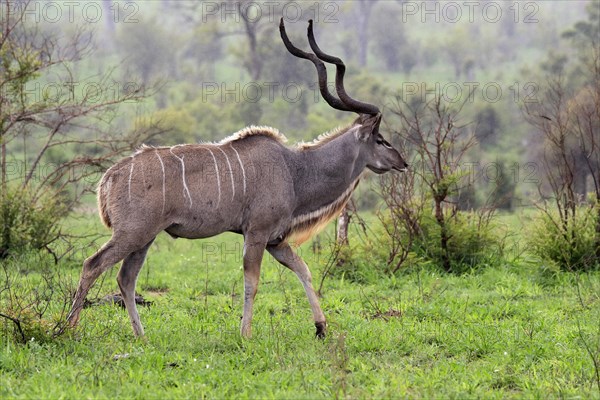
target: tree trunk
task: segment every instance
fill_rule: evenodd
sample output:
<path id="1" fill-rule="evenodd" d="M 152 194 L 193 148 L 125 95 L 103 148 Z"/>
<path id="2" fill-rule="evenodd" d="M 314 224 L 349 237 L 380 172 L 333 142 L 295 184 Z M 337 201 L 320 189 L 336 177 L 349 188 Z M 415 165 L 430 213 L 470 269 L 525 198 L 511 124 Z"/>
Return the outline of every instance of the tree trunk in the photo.
<path id="1" fill-rule="evenodd" d="M 576 171 L 573 184 L 576 195 L 580 196 L 585 202 L 587 195 L 587 185 L 588 171 L 585 167 L 581 165 L 583 162 L 577 159 L 574 167 Z"/>
<path id="2" fill-rule="evenodd" d="M 0 144 L 1 148 L 0 153 L 0 166 L 1 184 L 0 189 L 1 187 L 1 193 L 0 195 L 3 200 L 5 196 L 7 188 L 7 181 L 6 172 L 7 174 L 6 165 L 6 146 L 3 135 L 0 134 Z"/>
<path id="3" fill-rule="evenodd" d="M 595 253 L 596 257 L 596 263 L 600 264 L 600 199 L 597 199 L 596 202 L 597 219 L 596 224 L 595 241 L 596 249 Z"/>
<path id="4" fill-rule="evenodd" d="M 449 239 L 447 227 L 444 217 L 442 208 L 441 201 L 435 200 L 435 214 L 436 220 L 440 228 L 440 240 L 442 263 L 443 267 L 446 272 L 452 272 L 448 248 L 448 241 Z"/>
<path id="5" fill-rule="evenodd" d="M 252 21 L 247 15 L 248 9 L 242 11 L 241 3 L 238 3 L 238 11 L 244 23 L 246 35 L 248 40 L 249 48 L 249 59 L 247 63 L 247 68 L 252 80 L 257 81 L 260 77 L 262 69 L 263 61 L 258 53 L 257 27 L 257 23 Z"/>
<path id="6" fill-rule="evenodd" d="M 7 222 L 9 217 L 8 213 L 7 194 L 7 184 L 6 153 L 6 144 L 4 141 L 4 135 L 0 134 L 0 173 L 1 177 L 0 190 L 0 211 L 3 215 L 2 216 L 3 223 L 1 228 L 0 237 L 0 259 L 5 258 L 8 254 L 8 250 L 10 246 L 10 226 Z"/>
<path id="7" fill-rule="evenodd" d="M 361 0 L 358 2 L 357 17 L 357 25 L 359 52 L 359 65 L 366 68 L 367 62 L 369 35 L 369 24 L 372 8 L 377 1 L 378 0 Z"/>
<path id="8" fill-rule="evenodd" d="M 110 35 L 111 42 L 110 45 L 112 48 L 115 36 L 116 30 L 116 24 L 122 22 L 120 13 L 119 4 L 114 2 L 111 0 L 103 0 L 103 11 L 107 17 L 103 18 L 103 19 Z"/>
<path id="9" fill-rule="evenodd" d="M 595 239 L 596 247 L 596 262 L 600 265 L 600 171 L 596 170 L 595 172 L 592 172 L 593 179 L 596 198 L 596 203 L 595 205 L 597 213 L 596 230 L 596 235 Z"/>

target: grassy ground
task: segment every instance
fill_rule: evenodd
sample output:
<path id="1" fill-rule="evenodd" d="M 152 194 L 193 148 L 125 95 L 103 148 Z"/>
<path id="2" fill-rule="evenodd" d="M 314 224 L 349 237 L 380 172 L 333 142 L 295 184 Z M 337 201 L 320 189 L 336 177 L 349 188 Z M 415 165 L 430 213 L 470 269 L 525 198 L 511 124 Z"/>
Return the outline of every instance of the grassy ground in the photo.
<path id="1" fill-rule="evenodd" d="M 600 358 L 600 273 L 580 274 L 550 272 L 533 262 L 515 263 L 463 276 L 448 276 L 429 266 L 392 277 L 381 274 L 377 280 L 360 284 L 343 277 L 330 277 L 325 281 L 322 304 L 330 325 L 326 340 L 315 340 L 310 310 L 301 286 L 294 275 L 268 258 L 264 263 L 256 304 L 252 340 L 242 340 L 239 335 L 242 300 L 241 240 L 233 234 L 202 241 L 173 240 L 162 235 L 151 250 L 138 284 L 138 291 L 154 304 L 139 310 L 147 334 L 145 340 L 135 340 L 125 311 L 113 305 L 100 305 L 85 309 L 77 332 L 48 341 L 30 340 L 26 346 L 12 341 L 13 326 L 4 320 L 0 337 L 0 398 L 321 398 L 326 397 L 381 398 L 419 397 L 454 398 L 559 397 L 600 398 L 591 354 Z M 303 248 L 303 254 L 318 282 L 328 257 Z M 116 267 L 92 289 L 89 298 L 116 291 Z M 18 278 L 24 282 L 40 280 L 36 266 L 15 262 L 7 268 L 29 270 Z M 80 272 L 77 265 L 58 265 L 76 276 Z M 79 230 L 100 230 L 94 221 L 89 228 L 79 221 Z M 84 248 L 82 255 L 90 255 L 94 248 Z"/>

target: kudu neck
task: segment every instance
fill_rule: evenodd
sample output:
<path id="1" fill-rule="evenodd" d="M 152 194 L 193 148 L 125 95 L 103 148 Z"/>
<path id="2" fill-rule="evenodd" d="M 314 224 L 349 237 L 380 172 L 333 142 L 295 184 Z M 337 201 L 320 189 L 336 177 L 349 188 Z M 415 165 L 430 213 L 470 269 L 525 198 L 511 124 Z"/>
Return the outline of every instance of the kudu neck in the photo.
<path id="1" fill-rule="evenodd" d="M 352 132 L 347 132 L 322 145 L 299 152 L 299 156 L 302 158 L 296 179 L 296 191 L 300 211 L 305 212 L 335 201 L 348 191 L 349 187 L 354 184 L 364 170 L 367 165 L 362 161 L 360 144 Z"/>

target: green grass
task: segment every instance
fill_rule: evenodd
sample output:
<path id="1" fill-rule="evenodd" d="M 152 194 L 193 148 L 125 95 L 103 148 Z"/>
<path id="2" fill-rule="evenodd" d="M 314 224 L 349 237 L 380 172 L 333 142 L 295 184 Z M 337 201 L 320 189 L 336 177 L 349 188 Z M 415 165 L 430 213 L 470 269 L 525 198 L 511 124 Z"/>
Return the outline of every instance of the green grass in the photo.
<path id="1" fill-rule="evenodd" d="M 202 241 L 173 240 L 165 235 L 158 238 L 138 281 L 138 291 L 155 304 L 139 308 L 147 338 L 135 340 L 125 310 L 105 304 L 84 309 L 79 328 L 69 335 L 45 341 L 31 340 L 25 346 L 12 341 L 12 325 L 4 320 L 0 336 L 0 398 L 328 398 L 333 397 L 368 398 L 434 397 L 439 398 L 537 398 L 560 397 L 600 398 L 592 361 L 585 344 L 591 347 L 597 359 L 600 355 L 600 272 L 585 274 L 548 272 L 534 263 L 515 263 L 462 276 L 442 274 L 432 266 L 393 276 L 379 274 L 377 279 L 360 284 L 343 277 L 326 279 L 321 303 L 330 325 L 326 340 L 315 340 L 310 310 L 304 293 L 294 274 L 267 258 L 263 265 L 251 340 L 242 340 L 239 334 L 242 301 L 241 238 L 230 234 Z M 88 297 L 100 296 L 116 291 L 116 268 L 111 269 L 104 280 L 99 280 Z M 328 256 L 301 249 L 318 283 Z M 94 217 L 71 223 L 81 231 L 102 231 Z M 30 266 L 28 274 L 19 274 L 20 281 L 39 282 L 39 266 Z M 80 266 L 59 264 L 77 279 Z M 94 245 L 81 252 L 82 256 L 92 254 Z M 15 260 L 8 268 L 25 267 Z M 6 297 L 1 296 L 0 310 L 5 307 Z"/>

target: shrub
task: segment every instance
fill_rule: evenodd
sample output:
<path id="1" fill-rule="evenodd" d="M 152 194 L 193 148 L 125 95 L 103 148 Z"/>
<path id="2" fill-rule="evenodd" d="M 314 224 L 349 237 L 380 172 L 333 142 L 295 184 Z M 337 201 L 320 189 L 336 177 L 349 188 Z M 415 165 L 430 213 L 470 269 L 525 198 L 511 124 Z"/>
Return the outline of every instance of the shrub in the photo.
<path id="1" fill-rule="evenodd" d="M 596 253 L 596 225 L 598 221 L 598 209 L 600 201 L 591 206 L 580 206 L 576 208 L 575 215 L 568 219 L 561 218 L 556 210 L 542 210 L 533 218 L 533 222 L 528 229 L 527 243 L 532 253 L 544 261 L 563 270 L 571 271 L 575 270 L 584 271 L 600 268 Z"/>
<path id="2" fill-rule="evenodd" d="M 416 216 L 418 227 L 411 226 L 411 233 L 402 222 L 394 224 L 392 210 L 387 209 L 378 214 L 379 219 L 369 225 L 370 234 L 360 238 L 352 237 L 349 246 L 342 246 L 338 251 L 336 264 L 328 270 L 329 274 L 355 282 L 362 283 L 377 282 L 382 276 L 393 274 L 399 271 L 405 272 L 426 266 L 443 270 L 443 257 L 441 243 L 441 229 L 431 212 L 424 211 Z M 449 234 L 448 253 L 451 268 L 449 272 L 457 274 L 467 273 L 480 268 L 498 264 L 504 259 L 503 250 L 503 237 L 497 233 L 498 229 L 489 216 L 474 212 L 458 212 L 453 218 L 448 220 L 446 226 Z"/>
<path id="3" fill-rule="evenodd" d="M 61 268 L 57 268 L 51 256 L 34 251 L 28 251 L 0 261 L 0 331 L 16 343 L 26 343 L 33 341 L 40 343 L 52 341 L 54 332 L 60 327 L 64 327 L 66 312 L 70 304 L 74 291 L 73 280 Z M 31 265 L 35 265 L 36 272 L 32 273 Z"/>
<path id="4" fill-rule="evenodd" d="M 331 269 L 331 275 L 342 279 L 361 284 L 377 282 L 383 271 L 378 265 L 382 265 L 381 261 L 373 252 L 374 247 L 372 242 L 368 241 L 360 241 L 362 242 L 347 246 L 340 246 L 336 261 L 336 265 Z"/>
<path id="5" fill-rule="evenodd" d="M 59 234 L 58 220 L 64 216 L 65 208 L 54 193 L 48 191 L 45 195 L 36 196 L 26 189 L 20 187 L 9 187 L 5 194 L 0 197 L 0 258 L 4 258 L 9 255 L 19 254 L 29 249 L 39 250 L 45 248 L 57 238 Z"/>
<path id="6" fill-rule="evenodd" d="M 500 248 L 498 239 L 493 234 L 491 224 L 481 222 L 480 216 L 473 212 L 458 212 L 455 218 L 449 219 L 447 223 L 448 235 L 448 257 L 450 261 L 451 271 L 455 273 L 461 273 L 494 263 L 498 257 Z M 423 234 L 416 238 L 413 249 L 419 256 L 441 266 L 443 259 L 441 244 L 441 229 L 432 215 L 422 215 L 421 223 Z"/>
<path id="7" fill-rule="evenodd" d="M 447 219 L 446 226 L 449 239 L 447 245 L 447 257 L 450 262 L 450 272 L 457 273 L 464 273 L 485 266 L 496 264 L 502 259 L 502 253 L 501 238 L 495 234 L 495 226 L 487 216 L 473 212 L 456 212 L 453 218 Z M 444 255 L 441 245 L 441 227 L 436 221 L 434 215 L 425 211 L 418 218 L 418 229 L 411 229 L 412 233 L 402 227 L 395 233 L 400 239 L 385 235 L 387 241 L 402 240 L 409 244 L 406 256 L 407 261 L 414 260 L 431 263 L 442 267 Z M 414 235 L 412 239 L 408 239 L 410 235 Z M 392 248 L 391 244 L 384 247 Z"/>

